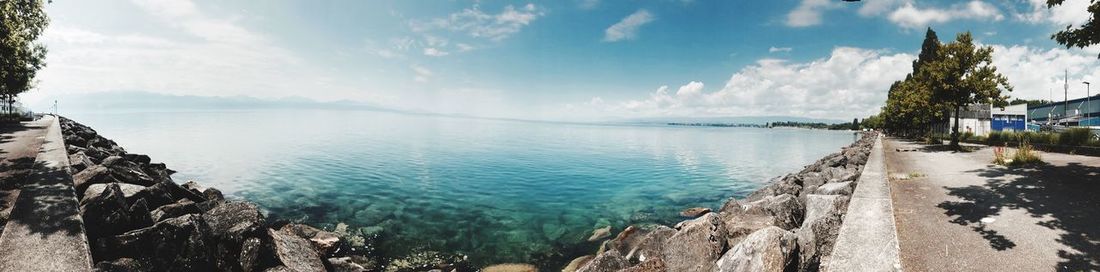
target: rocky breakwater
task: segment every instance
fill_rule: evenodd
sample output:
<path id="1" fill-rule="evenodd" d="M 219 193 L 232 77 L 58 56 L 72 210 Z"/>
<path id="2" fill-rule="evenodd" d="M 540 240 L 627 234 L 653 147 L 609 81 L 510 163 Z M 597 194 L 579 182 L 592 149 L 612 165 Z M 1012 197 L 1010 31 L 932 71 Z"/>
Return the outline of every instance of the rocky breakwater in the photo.
<path id="1" fill-rule="evenodd" d="M 609 240 L 604 240 L 596 254 L 579 257 L 562 270 L 567 272 L 624 271 L 818 271 L 820 266 L 830 255 L 847 209 L 847 205 L 877 137 L 876 133 L 863 133 L 859 140 L 839 152 L 827 156 L 797 172 L 775 178 L 765 186 L 743 199 L 729 199 L 716 213 L 704 208 L 691 208 L 681 214 L 697 218 L 680 222 L 674 226 L 629 226 Z"/>
<path id="2" fill-rule="evenodd" d="M 462 270 L 467 266 L 462 258 L 449 255 L 422 253 L 383 267 L 380 259 L 371 255 L 362 238 L 338 231 L 329 232 L 305 225 L 269 221 L 254 203 L 227 200 L 216 188 L 204 188 L 192 180 L 179 185 L 170 178 L 173 172 L 162 163 L 153 163 L 147 155 L 128 153 L 114 142 L 97 134 L 95 130 L 63 117 L 61 123 L 81 212 L 87 233 L 95 268 L 100 271 L 370 271 L 408 271 L 433 269 Z"/>

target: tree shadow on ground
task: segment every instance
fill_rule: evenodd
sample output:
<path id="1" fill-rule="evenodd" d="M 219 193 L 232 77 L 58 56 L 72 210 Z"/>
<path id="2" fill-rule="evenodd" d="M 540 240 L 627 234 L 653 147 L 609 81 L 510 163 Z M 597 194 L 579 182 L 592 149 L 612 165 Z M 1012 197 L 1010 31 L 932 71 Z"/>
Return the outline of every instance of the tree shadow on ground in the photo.
<path id="1" fill-rule="evenodd" d="M 983 186 L 945 187 L 949 195 L 959 197 L 963 201 L 947 201 L 938 205 L 948 216 L 958 216 L 950 222 L 970 227 L 990 242 L 991 247 L 998 250 L 1004 250 L 1015 247 L 1015 243 L 993 230 L 986 229 L 981 219 L 997 215 L 1002 208 L 1026 210 L 1034 218 L 1050 218 L 1038 224 L 1044 227 L 1064 231 L 1057 241 L 1073 250 L 1059 250 L 1058 254 L 1062 259 L 1057 270 L 1086 271 L 1100 270 L 1100 197 L 1095 196 L 1100 190 L 1100 167 L 1087 166 L 1080 163 L 1070 163 L 1066 165 L 1039 164 L 1013 168 L 991 167 L 970 171 L 988 179 Z"/>
<path id="2" fill-rule="evenodd" d="M 907 139 L 894 138 L 896 141 L 911 145 L 916 145 L 917 147 L 910 150 L 894 150 L 900 152 L 916 151 L 930 153 L 938 153 L 942 152 L 957 153 L 968 153 L 980 150 L 985 146 L 977 145 L 965 144 L 961 146 L 961 149 L 956 149 L 947 144 L 928 144 L 922 141 Z"/>

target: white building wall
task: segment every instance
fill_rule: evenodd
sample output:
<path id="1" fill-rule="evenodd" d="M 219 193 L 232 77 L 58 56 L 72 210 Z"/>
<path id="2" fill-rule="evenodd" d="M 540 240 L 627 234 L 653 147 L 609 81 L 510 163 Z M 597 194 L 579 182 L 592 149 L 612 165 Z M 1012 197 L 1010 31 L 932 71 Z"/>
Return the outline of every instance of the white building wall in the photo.
<path id="1" fill-rule="evenodd" d="M 991 123 L 989 119 L 960 118 L 959 123 L 959 132 L 964 133 L 968 131 L 972 132 L 975 136 L 986 136 L 992 131 L 991 127 Z M 951 118 L 949 121 L 948 131 L 950 132 L 954 125 L 954 118 Z"/>

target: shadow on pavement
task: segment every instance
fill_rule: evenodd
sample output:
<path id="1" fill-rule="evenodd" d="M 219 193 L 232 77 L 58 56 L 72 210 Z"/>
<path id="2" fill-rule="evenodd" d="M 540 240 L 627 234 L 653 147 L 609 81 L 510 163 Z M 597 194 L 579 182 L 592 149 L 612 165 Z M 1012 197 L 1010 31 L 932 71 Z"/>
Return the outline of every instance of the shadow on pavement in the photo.
<path id="1" fill-rule="evenodd" d="M 949 201 L 938 204 L 950 216 L 957 216 L 952 223 L 970 227 L 989 241 L 991 247 L 998 250 L 1005 250 L 1017 246 L 1012 241 L 992 230 L 986 229 L 981 219 L 997 215 L 1002 208 L 1021 209 L 1038 218 L 1050 218 L 1038 224 L 1044 227 L 1065 232 L 1057 241 L 1076 251 L 1059 250 L 1058 255 L 1063 259 L 1059 264 L 1059 270 L 1084 271 L 1100 271 L 1100 196 L 1100 167 L 1087 166 L 1079 163 L 1070 163 L 1063 166 L 1044 164 L 1015 168 L 991 167 L 970 171 L 988 179 L 983 186 L 945 187 L 949 195 L 960 197 L 963 201 Z"/>

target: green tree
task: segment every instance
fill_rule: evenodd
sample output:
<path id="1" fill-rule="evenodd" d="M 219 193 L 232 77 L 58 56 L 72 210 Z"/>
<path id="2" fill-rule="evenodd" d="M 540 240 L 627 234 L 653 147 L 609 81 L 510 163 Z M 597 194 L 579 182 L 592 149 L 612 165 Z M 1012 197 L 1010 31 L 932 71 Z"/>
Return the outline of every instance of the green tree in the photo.
<path id="1" fill-rule="evenodd" d="M 927 137 L 931 131 L 931 127 L 934 122 L 942 118 L 943 112 L 937 105 L 932 104 L 930 88 L 927 83 L 929 76 L 925 67 L 938 60 L 939 51 L 942 46 L 935 31 L 928 27 L 922 47 L 917 59 L 913 63 L 913 72 L 907 75 L 905 79 L 892 84 L 888 92 L 887 104 L 883 107 L 881 114 L 883 128 L 893 134 L 912 137 Z"/>
<path id="2" fill-rule="evenodd" d="M 949 106 L 954 112 L 954 122 L 951 135 L 951 146 L 958 148 L 960 109 L 973 103 L 987 103 L 1002 107 L 1006 105 L 1008 97 L 1002 92 L 1011 92 L 1012 88 L 1005 77 L 997 72 L 996 67 L 992 65 L 992 48 L 974 46 L 970 32 L 965 32 L 958 35 L 955 41 L 947 44 L 940 48 L 937 60 L 924 67 L 929 78 L 927 82 L 932 92 L 932 104 Z"/>
<path id="3" fill-rule="evenodd" d="M 10 115 L 16 96 L 33 88 L 36 72 L 45 66 L 45 56 L 47 51 L 44 45 L 37 41 L 49 23 L 49 19 L 44 10 L 44 2 L 40 0 L 1 0 L 0 5 L 0 96 L 8 106 Z"/>
<path id="4" fill-rule="evenodd" d="M 1100 43 L 1100 23 L 1095 22 L 1100 14 L 1100 2 L 1095 1 L 1091 1 L 1087 11 L 1091 14 L 1087 22 L 1075 28 L 1071 25 L 1067 25 L 1065 29 L 1052 34 L 1051 38 L 1057 42 L 1068 47 L 1078 47 L 1083 48 L 1091 45 Z M 1047 0 L 1047 6 L 1050 8 L 1063 4 L 1065 0 Z"/>

